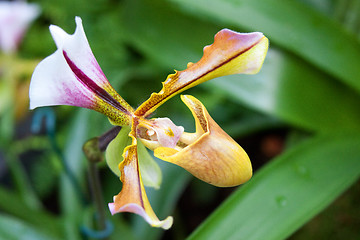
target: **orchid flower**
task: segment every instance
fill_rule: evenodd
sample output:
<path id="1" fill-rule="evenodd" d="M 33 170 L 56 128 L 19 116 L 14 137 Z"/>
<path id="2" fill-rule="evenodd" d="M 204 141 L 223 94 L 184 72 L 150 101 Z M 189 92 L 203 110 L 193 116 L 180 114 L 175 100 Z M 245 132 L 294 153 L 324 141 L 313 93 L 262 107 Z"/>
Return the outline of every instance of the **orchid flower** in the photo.
<path id="1" fill-rule="evenodd" d="M 29 4 L 25 2 L 15 1 L 10 2 L 6 1 L 0 1 L 0 47 L 3 52 L 8 53 L 12 53 L 16 51 L 19 44 L 25 32 L 29 26 L 32 21 L 39 15 L 40 9 L 38 5 L 34 4 Z"/>
<path id="2" fill-rule="evenodd" d="M 210 116 L 203 104 L 193 96 L 187 95 L 180 96 L 182 100 L 190 110 L 195 120 L 196 129 L 195 133 L 187 133 L 182 126 L 176 126 L 169 118 L 148 118 L 158 107 L 175 95 L 198 84 L 220 76 L 242 73 L 247 74 L 255 74 L 260 70 L 268 48 L 268 39 L 261 33 L 257 32 L 244 34 L 225 29 L 216 34 L 213 44 L 205 47 L 203 57 L 196 63 L 189 63 L 187 69 L 170 74 L 165 81 L 161 92 L 151 94 L 150 98 L 140 105 L 137 109 L 133 109 L 111 86 L 94 57 L 84 32 L 81 19 L 76 17 L 76 29 L 74 35 L 69 35 L 57 26 L 50 26 L 50 31 L 57 46 L 56 52 L 43 60 L 36 68 L 32 76 L 29 94 L 30 98 L 30 108 L 55 105 L 70 105 L 93 109 L 107 116 L 112 124 L 123 127 L 118 135 L 109 145 L 106 151 L 106 157 L 110 168 L 119 176 L 123 184 L 122 190 L 109 205 L 111 213 L 130 212 L 140 215 L 152 226 L 167 229 L 171 227 L 173 220 L 171 216 L 160 222 L 151 207 L 145 191 L 143 175 L 151 179 L 151 169 L 143 167 L 140 148 L 144 146 L 154 151 L 155 156 L 165 161 L 181 166 L 198 178 L 213 185 L 223 187 L 236 186 L 245 182 L 252 177 L 252 169 L 250 161 L 244 150 L 228 135 L 220 128 Z"/>

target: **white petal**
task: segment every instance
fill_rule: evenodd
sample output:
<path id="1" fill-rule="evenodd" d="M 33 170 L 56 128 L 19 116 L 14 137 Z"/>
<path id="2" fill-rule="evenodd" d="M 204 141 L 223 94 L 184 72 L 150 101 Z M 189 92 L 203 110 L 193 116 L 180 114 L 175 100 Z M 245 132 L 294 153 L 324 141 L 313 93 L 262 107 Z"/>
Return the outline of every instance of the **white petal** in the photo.
<path id="1" fill-rule="evenodd" d="M 30 109 L 43 106 L 64 105 L 69 105 L 89 108 L 93 108 L 95 104 L 95 97 L 93 93 L 82 84 L 78 80 L 69 67 L 66 62 L 61 51 L 58 49 L 55 53 L 45 59 L 36 67 L 31 80 L 29 93 L 30 101 Z"/>
<path id="2" fill-rule="evenodd" d="M 6 53 L 10 53 L 15 51 L 29 25 L 40 13 L 40 9 L 38 5 L 34 4 L 28 4 L 24 2 L 13 2 L 1 1 L 0 4 L 0 48 Z"/>
<path id="3" fill-rule="evenodd" d="M 41 106 L 62 105 L 71 105 L 93 109 L 101 96 L 96 96 L 94 89 L 95 88 L 105 94 L 109 94 L 103 89 L 112 89 L 96 60 L 91 50 L 84 32 L 81 20 L 78 16 L 75 21 L 77 25 L 74 35 L 69 35 L 60 28 L 53 25 L 49 27 L 58 49 L 55 53 L 43 60 L 36 68 L 32 76 L 29 93 L 30 99 L 30 110 Z"/>
<path id="4" fill-rule="evenodd" d="M 82 21 L 80 17 L 75 17 L 76 25 L 76 29 L 74 34 L 70 35 L 65 32 L 60 28 L 54 25 L 50 26 L 50 31 L 57 46 L 59 50 L 62 50 L 66 52 L 69 58 L 73 61 L 76 66 L 80 69 L 91 79 L 98 85 L 103 88 L 104 88 L 110 85 L 109 83 L 97 62 L 92 52 L 87 39 L 83 28 Z"/>

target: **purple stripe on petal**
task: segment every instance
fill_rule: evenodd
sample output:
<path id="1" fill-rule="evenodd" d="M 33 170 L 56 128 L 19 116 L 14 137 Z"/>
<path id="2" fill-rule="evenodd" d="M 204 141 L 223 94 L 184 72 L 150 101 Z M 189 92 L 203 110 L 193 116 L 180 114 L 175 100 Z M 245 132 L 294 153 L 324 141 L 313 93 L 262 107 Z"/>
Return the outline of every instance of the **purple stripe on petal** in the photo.
<path id="1" fill-rule="evenodd" d="M 93 92 L 99 97 L 111 105 L 124 113 L 129 114 L 130 114 L 127 109 L 126 109 L 107 92 L 107 91 L 100 87 L 91 79 L 81 70 L 80 70 L 68 56 L 66 52 L 66 51 L 63 50 L 63 54 L 68 65 L 77 78 L 82 84 Z"/>

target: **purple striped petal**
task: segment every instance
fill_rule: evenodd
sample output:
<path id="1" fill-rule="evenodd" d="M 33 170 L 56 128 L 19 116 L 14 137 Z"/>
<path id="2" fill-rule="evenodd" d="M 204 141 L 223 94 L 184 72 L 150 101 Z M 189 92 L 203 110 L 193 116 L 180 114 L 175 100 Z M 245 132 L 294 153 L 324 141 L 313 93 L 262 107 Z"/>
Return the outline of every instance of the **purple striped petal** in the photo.
<path id="1" fill-rule="evenodd" d="M 127 124 L 130 116 L 133 110 L 110 85 L 94 56 L 88 42 L 83 28 L 81 19 L 76 16 L 76 29 L 74 35 L 69 35 L 60 28 L 54 25 L 50 26 L 50 31 L 57 46 L 57 51 L 42 61 L 36 68 L 33 74 L 31 81 L 29 94 L 30 98 L 30 109 L 43 106 L 62 105 L 69 105 L 93 109 L 106 115 L 116 123 Z"/>

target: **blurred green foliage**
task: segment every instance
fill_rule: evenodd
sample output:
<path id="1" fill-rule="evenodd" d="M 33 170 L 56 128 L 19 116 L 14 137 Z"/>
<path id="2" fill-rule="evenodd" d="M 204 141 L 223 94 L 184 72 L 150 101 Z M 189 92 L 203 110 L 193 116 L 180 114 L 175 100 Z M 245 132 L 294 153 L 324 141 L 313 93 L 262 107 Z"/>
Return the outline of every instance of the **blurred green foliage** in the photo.
<path id="1" fill-rule="evenodd" d="M 168 232 L 152 228 L 137 216 L 122 214 L 108 217 L 115 229 L 108 239 L 182 239 L 188 237 L 193 239 L 308 239 L 315 235 L 317 239 L 359 239 L 359 221 L 352 214 L 360 214 L 358 204 L 351 204 L 343 214 L 348 224 L 333 224 L 331 229 L 324 227 L 316 232 L 309 224 L 290 238 L 293 233 L 322 211 L 358 180 L 360 173 L 360 46 L 359 42 L 360 24 L 360 3 L 355 0 L 260 0 L 92 0 L 70 0 L 54 1 L 38 0 L 43 12 L 29 30 L 17 55 L 12 61 L 16 66 L 25 61 L 28 67 L 56 50 L 48 28 L 50 24 L 58 25 L 70 34 L 75 28 L 74 16 L 82 17 L 86 34 L 95 56 L 111 84 L 134 108 L 152 93 L 160 90 L 162 81 L 175 69 L 185 69 L 187 62 L 200 60 L 204 46 L 212 43 L 214 34 L 222 28 L 230 28 L 239 32 L 261 31 L 270 39 L 270 49 L 261 72 L 256 75 L 235 75 L 212 80 L 186 92 L 201 100 L 215 120 L 248 151 L 255 167 L 254 178 L 236 189 L 221 190 L 199 182 L 182 169 L 159 161 L 163 174 L 163 183 L 159 190 L 148 189 L 149 200 L 160 219 L 173 214 L 176 222 Z M 1 176 L 0 197 L 0 239 L 85 239 L 80 227 L 94 228 L 94 208 L 89 199 L 90 194 L 87 185 L 87 163 L 82 152 L 82 145 L 87 139 L 100 135 L 111 127 L 106 118 L 97 112 L 69 107 L 56 107 L 56 148 L 47 134 L 30 135 L 29 128 L 33 112 L 19 118 L 14 117 L 11 102 L 7 100 L 7 106 L 0 106 L 10 111 L 0 111 L 0 160 L 7 163 Z M 193 121 L 186 107 L 176 97 L 157 110 L 156 117 L 168 116 L 178 125 L 193 129 Z M 121 181 L 101 162 L 100 170 L 105 202 L 109 202 L 121 190 Z M 271 147 L 275 153 L 268 157 L 258 153 L 264 137 L 274 136 L 281 141 Z M 73 174 L 73 182 L 68 176 L 60 160 L 65 161 Z M 199 213 L 200 206 L 209 206 L 203 219 Z M 358 192 L 358 182 L 348 194 L 347 199 Z M 233 190 L 232 194 L 211 214 L 220 201 Z M 29 70 L 23 66 L 26 78 L 21 81 L 29 81 Z M 8 96 L 21 99 L 18 91 L 16 96 Z M 317 217 L 316 226 L 322 225 Z M 328 218 L 338 217 L 332 214 Z"/>

